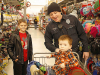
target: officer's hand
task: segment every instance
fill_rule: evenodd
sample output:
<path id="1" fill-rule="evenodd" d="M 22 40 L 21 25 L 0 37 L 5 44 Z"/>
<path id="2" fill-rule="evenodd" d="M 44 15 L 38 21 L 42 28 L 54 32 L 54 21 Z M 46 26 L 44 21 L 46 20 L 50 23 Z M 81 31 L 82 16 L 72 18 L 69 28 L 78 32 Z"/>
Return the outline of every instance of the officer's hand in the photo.
<path id="1" fill-rule="evenodd" d="M 59 52 L 60 50 L 58 47 L 55 51 L 55 52 Z"/>
<path id="2" fill-rule="evenodd" d="M 86 61 L 87 60 L 89 56 L 89 52 L 83 52 L 83 57 Z"/>
<path id="3" fill-rule="evenodd" d="M 63 63 L 61 64 L 60 65 L 61 68 L 65 68 L 65 64 Z"/>

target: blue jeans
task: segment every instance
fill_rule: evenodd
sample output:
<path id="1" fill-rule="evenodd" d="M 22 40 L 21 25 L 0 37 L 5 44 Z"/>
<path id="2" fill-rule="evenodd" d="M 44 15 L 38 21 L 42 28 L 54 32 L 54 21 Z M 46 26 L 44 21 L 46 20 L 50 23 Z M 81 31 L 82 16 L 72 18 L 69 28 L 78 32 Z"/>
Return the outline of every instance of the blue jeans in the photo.
<path id="1" fill-rule="evenodd" d="M 51 69 L 49 72 L 49 75 L 56 75 L 55 71 Z M 67 73 L 66 75 L 68 75 Z"/>
<path id="2" fill-rule="evenodd" d="M 49 71 L 49 75 L 56 75 L 56 74 L 54 70 L 50 69 Z"/>
<path id="3" fill-rule="evenodd" d="M 37 29 L 37 24 L 34 24 L 35 29 Z"/>

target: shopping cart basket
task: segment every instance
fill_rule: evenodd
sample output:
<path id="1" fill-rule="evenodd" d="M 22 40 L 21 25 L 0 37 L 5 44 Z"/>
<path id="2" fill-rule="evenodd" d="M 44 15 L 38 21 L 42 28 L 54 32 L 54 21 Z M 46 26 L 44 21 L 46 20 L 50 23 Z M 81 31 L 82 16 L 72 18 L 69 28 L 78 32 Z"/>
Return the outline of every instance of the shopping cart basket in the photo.
<path id="1" fill-rule="evenodd" d="M 48 66 L 46 62 L 45 64 L 45 59 L 47 59 L 47 56 L 46 58 L 45 54 L 50 54 L 55 52 L 49 52 L 51 53 L 34 53 L 33 56 L 33 61 L 37 61 L 37 58 L 39 63 L 40 61 L 43 66 L 44 64 L 46 71 L 47 69 L 48 74 L 45 75 L 49 75 L 49 73 L 50 72 L 52 72 L 48 70 L 52 70 L 50 69 L 51 67 L 49 64 Z M 84 70 L 87 75 L 92 75 L 88 70 L 86 67 L 86 60 L 84 65 L 79 59 L 79 55 L 75 52 L 72 53 L 75 55 L 78 60 L 80 67 Z M 34 71 L 34 75 L 44 75 L 42 74 L 38 74 L 37 70 L 35 73 Z M 44 55 L 42 57 L 41 56 L 39 57 L 34 55 L 37 55 L 37 54 L 41 55 L 40 54 Z M 52 73 L 50 75 L 54 75 Z M 55 66 L 57 66 L 56 64 Z M 54 65 L 53 64 L 53 66 L 54 66 Z"/>

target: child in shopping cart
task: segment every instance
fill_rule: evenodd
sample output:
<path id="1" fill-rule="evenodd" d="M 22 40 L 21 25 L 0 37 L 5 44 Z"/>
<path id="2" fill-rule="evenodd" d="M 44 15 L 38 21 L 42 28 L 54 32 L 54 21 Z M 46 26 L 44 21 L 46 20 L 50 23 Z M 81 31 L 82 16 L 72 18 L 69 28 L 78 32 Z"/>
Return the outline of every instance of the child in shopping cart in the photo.
<path id="1" fill-rule="evenodd" d="M 59 45 L 59 51 L 52 54 L 51 55 L 50 57 L 55 57 L 56 58 L 55 63 L 55 65 L 51 68 L 54 69 L 50 71 L 53 72 L 55 71 L 56 75 L 67 75 L 70 68 L 73 67 L 78 66 L 78 61 L 74 55 L 73 54 L 71 49 L 72 47 L 72 40 L 70 36 L 67 35 L 63 35 L 59 37 L 61 38 L 58 39 Z M 59 66 L 54 66 L 57 65 Z"/>

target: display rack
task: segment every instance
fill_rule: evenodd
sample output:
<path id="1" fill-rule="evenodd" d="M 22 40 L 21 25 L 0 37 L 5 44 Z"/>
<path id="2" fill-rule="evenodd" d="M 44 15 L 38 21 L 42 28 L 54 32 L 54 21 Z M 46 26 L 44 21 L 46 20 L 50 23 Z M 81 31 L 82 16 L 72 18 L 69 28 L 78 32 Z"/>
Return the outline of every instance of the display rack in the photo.
<path id="1" fill-rule="evenodd" d="M 8 62 L 10 58 L 7 51 L 7 44 L 8 46 L 10 36 L 13 32 L 17 30 L 17 21 L 22 17 L 18 14 L 20 13 L 17 13 L 16 9 L 14 9 L 14 6 L 13 8 L 11 3 L 11 7 L 8 3 L 7 5 L 3 2 L 4 3 L 0 2 L 0 10 L 1 8 L 0 12 L 1 10 L 0 15 L 0 25 L 1 23 L 0 28 L 0 75 L 7 75 L 7 74 L 4 69 L 8 64 Z M 1 18 L 1 13 L 3 13 L 2 16 Z"/>
<path id="2" fill-rule="evenodd" d="M 14 17 L 10 20 L 7 18 L 5 21 L 4 19 L 3 26 L 0 27 L 0 34 L 1 32 L 0 39 L 0 54 L 1 52 L 0 57 L 0 62 L 1 60 L 0 65 L 0 73 L 3 75 L 7 75 L 7 74 L 4 70 L 4 69 L 7 65 L 8 62 L 7 61 L 9 60 L 9 57 L 7 51 L 7 47 L 9 40 L 10 35 L 16 30 L 17 26 L 16 27 L 17 23 L 17 22 Z M 6 61 L 6 62 L 5 62 L 5 61 Z"/>
<path id="3" fill-rule="evenodd" d="M 46 28 L 49 23 L 51 20 L 51 19 L 47 14 L 47 6 L 49 5 L 45 5 L 44 8 L 41 9 L 39 15 L 39 30 L 44 34 L 45 34 Z M 50 1 L 47 3 L 52 3 Z"/>
<path id="4" fill-rule="evenodd" d="M 45 34 L 46 28 L 46 27 L 49 23 L 51 19 L 50 18 L 50 17 L 46 15 L 47 16 L 43 15 L 40 15 L 40 18 L 39 23 L 40 21 L 39 30 L 44 34 Z"/>

